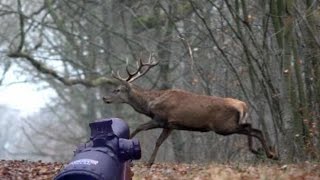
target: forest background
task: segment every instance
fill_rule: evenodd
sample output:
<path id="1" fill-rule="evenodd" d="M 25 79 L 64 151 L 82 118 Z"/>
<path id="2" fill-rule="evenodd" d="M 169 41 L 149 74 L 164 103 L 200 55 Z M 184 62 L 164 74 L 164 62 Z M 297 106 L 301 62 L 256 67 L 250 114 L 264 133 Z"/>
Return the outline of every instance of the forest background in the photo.
<path id="1" fill-rule="evenodd" d="M 64 161 L 70 159 L 77 144 L 87 141 L 89 134 L 88 122 L 108 117 L 118 117 L 127 121 L 132 129 L 149 119 L 136 112 L 129 105 L 104 105 L 101 99 L 110 89 L 111 71 L 119 71 L 124 75 L 127 64 L 133 70 L 139 57 L 146 61 L 151 53 L 160 63 L 135 84 L 148 89 L 181 88 L 195 93 L 216 96 L 236 98 L 247 102 L 250 107 L 250 120 L 254 126 L 262 130 L 270 143 L 278 149 L 282 161 L 294 162 L 319 159 L 320 81 L 320 14 L 319 1 L 315 0 L 300 1 L 296 0 L 152 0 L 31 0 L 0 0 L 0 85 L 4 86 L 10 70 L 14 69 L 14 75 L 23 79 L 17 83 L 28 83 L 37 84 L 40 89 L 50 89 L 54 94 L 43 108 L 36 113 L 23 118 L 16 118 L 17 111 L 2 105 L 0 109 L 0 157 L 10 159 L 39 159 L 51 161 Z M 161 147 L 156 161 L 197 162 L 253 161 L 257 159 L 247 148 L 247 137 L 239 135 L 224 137 L 211 132 L 205 133 L 175 131 Z M 160 130 L 153 130 L 140 133 L 137 137 L 141 140 L 144 161 L 149 157 Z"/>

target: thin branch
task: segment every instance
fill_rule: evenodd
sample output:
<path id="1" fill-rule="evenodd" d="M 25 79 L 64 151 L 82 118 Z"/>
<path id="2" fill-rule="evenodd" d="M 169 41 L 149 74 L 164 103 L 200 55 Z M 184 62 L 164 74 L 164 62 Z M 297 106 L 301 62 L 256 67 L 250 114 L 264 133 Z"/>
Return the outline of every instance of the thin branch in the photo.
<path id="1" fill-rule="evenodd" d="M 35 59 L 30 55 L 26 53 L 20 52 L 14 52 L 8 54 L 8 57 L 15 58 L 23 58 L 30 62 L 33 67 L 43 74 L 46 74 L 51 76 L 62 83 L 67 86 L 70 86 L 79 84 L 83 85 L 87 87 L 96 87 L 105 84 L 109 83 L 110 84 L 114 84 L 115 82 L 113 79 L 105 77 L 99 77 L 95 79 L 76 79 L 64 77 L 58 74 L 58 72 L 50 68 L 49 68 L 44 64 L 40 62 Z"/>
<path id="2" fill-rule="evenodd" d="M 190 44 L 184 37 L 180 36 L 178 37 L 181 39 L 188 51 L 189 57 L 190 55 L 191 65 L 191 70 L 194 74 L 193 68 L 194 64 L 194 58 L 192 49 Z"/>
<path id="3" fill-rule="evenodd" d="M 21 1 L 19 0 L 17 0 L 17 6 L 19 17 L 20 33 L 20 41 L 19 45 L 17 49 L 17 52 L 20 52 L 22 50 L 24 43 L 25 39 L 24 24 L 24 16 L 22 12 Z"/>
<path id="4" fill-rule="evenodd" d="M 2 85 L 3 81 L 5 78 L 5 77 L 11 66 L 11 62 L 7 62 L 7 60 L 4 64 L 4 69 L 0 77 L 0 87 Z"/>
<path id="5" fill-rule="evenodd" d="M 239 83 L 241 89 L 246 99 L 250 102 L 249 99 L 250 99 L 247 93 L 246 92 L 244 85 L 242 82 L 240 77 L 232 63 L 230 61 L 228 57 L 224 51 L 220 46 L 213 34 L 214 34 L 208 24 L 204 17 L 198 12 L 199 9 L 197 8 L 192 0 L 189 0 L 189 2 L 192 8 L 197 16 L 203 23 L 208 32 L 210 37 L 217 48 L 223 57 L 224 60 L 227 65 L 229 66 L 236 77 Z"/>
<path id="6" fill-rule="evenodd" d="M 37 154 L 38 152 L 40 156 L 48 156 L 49 154 L 41 150 L 43 149 L 41 148 L 36 144 L 34 143 L 33 138 L 30 137 L 30 136 L 26 131 L 24 127 L 21 128 L 23 133 L 32 146 L 37 152 Z M 52 156 L 51 154 L 50 156 Z"/>
<path id="7" fill-rule="evenodd" d="M 64 77 L 58 74 L 58 72 L 53 70 L 49 68 L 44 64 L 38 61 L 33 57 L 29 54 L 22 52 L 23 47 L 25 42 L 24 19 L 25 15 L 22 13 L 22 9 L 21 0 L 17 0 L 17 5 L 20 23 L 20 42 L 18 48 L 13 52 L 8 54 L 8 57 L 15 58 L 23 58 L 30 62 L 34 68 L 35 68 L 40 72 L 44 74 L 50 75 L 54 78 L 63 83 L 64 85 L 69 86 L 75 85 L 77 84 L 81 84 L 87 87 L 94 87 L 107 83 L 115 83 L 109 78 L 101 77 L 94 79 L 73 79 Z M 41 7 L 39 11 L 43 9 L 45 7 Z"/>
<path id="8" fill-rule="evenodd" d="M 53 135 L 49 133 L 51 131 L 45 131 L 50 128 L 48 127 L 44 128 L 44 131 L 42 131 L 33 126 L 33 125 L 26 120 L 24 120 L 24 122 L 29 128 L 30 129 L 35 133 L 33 134 L 36 134 L 40 136 L 42 136 L 46 139 L 50 139 L 57 142 L 61 142 L 62 141 L 66 143 L 67 144 L 74 144 L 76 142 L 76 138 L 69 137 L 65 137 L 61 136 L 61 133 L 56 135 Z"/>

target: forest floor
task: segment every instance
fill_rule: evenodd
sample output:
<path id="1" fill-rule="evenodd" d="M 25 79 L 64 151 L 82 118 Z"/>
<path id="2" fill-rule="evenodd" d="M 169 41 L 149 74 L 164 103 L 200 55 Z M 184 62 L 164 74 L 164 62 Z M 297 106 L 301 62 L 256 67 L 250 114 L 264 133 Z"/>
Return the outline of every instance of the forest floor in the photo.
<path id="1" fill-rule="evenodd" d="M 248 164 L 213 164 L 215 163 L 207 164 L 162 163 L 156 163 L 149 169 L 142 163 L 135 163 L 132 168 L 133 174 L 134 172 L 133 180 L 181 180 L 190 180 L 188 179 L 197 180 L 248 180 L 252 179 L 267 180 L 286 180 L 290 179 L 299 180 L 320 180 L 320 163 L 313 163 L 303 162 L 305 163 L 293 164 Z M 1 159 L 0 164 L 0 180 L 43 180 L 52 179 L 63 167 L 63 163 L 45 163 L 40 161 L 34 162 L 22 160 L 6 161 Z"/>

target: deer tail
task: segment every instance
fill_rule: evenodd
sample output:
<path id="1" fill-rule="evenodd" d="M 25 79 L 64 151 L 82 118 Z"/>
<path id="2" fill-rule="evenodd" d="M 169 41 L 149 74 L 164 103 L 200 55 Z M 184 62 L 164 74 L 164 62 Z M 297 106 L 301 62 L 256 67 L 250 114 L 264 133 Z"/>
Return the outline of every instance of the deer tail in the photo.
<path id="1" fill-rule="evenodd" d="M 239 120 L 239 124 L 249 124 L 248 119 L 248 109 L 246 105 L 244 104 L 243 108 L 241 108 L 241 110 L 239 112 L 240 115 Z"/>

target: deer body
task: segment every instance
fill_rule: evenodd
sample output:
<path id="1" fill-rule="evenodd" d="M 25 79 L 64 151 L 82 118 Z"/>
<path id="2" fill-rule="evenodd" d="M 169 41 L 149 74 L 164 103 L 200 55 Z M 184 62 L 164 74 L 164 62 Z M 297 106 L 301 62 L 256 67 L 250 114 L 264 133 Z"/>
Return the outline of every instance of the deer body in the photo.
<path id="1" fill-rule="evenodd" d="M 129 77 L 125 80 L 119 77 L 114 77 L 119 80 L 120 85 L 107 96 L 103 97 L 104 103 L 126 103 L 133 107 L 138 112 L 146 115 L 151 118 L 151 121 L 141 125 L 131 133 L 131 137 L 142 131 L 158 128 L 162 128 L 163 130 L 156 142 L 155 148 L 147 165 L 152 165 L 158 150 L 161 145 L 174 129 L 181 130 L 206 132 L 209 131 L 213 131 L 221 135 L 240 134 L 247 135 L 249 148 L 253 153 L 258 154 L 258 152 L 252 148 L 252 137 L 257 138 L 261 143 L 266 153 L 268 158 L 277 159 L 277 155 L 267 145 L 265 138 L 260 130 L 252 128 L 250 123 L 247 121 L 248 109 L 246 103 L 236 99 L 230 98 L 224 98 L 211 96 L 201 95 L 178 89 L 160 90 L 144 90 L 130 83 L 137 78 L 141 76 L 140 71 L 143 66 L 148 66 L 148 69 L 143 72 L 142 75 L 146 73 L 151 68 L 157 64 L 143 64 L 140 60 L 140 65 L 137 72 L 132 74 L 127 70 Z"/>
<path id="2" fill-rule="evenodd" d="M 167 91 L 162 91 L 158 97 L 156 97 L 148 103 L 148 108 L 151 114 L 157 117 L 166 123 L 166 126 L 173 129 L 202 131 L 204 132 L 212 130 L 218 133 L 225 134 L 231 133 L 237 130 L 239 123 L 239 112 L 237 108 L 232 105 L 232 100 L 237 101 L 233 99 L 227 98 L 223 98 L 199 95 L 181 90 L 165 90 Z"/>

